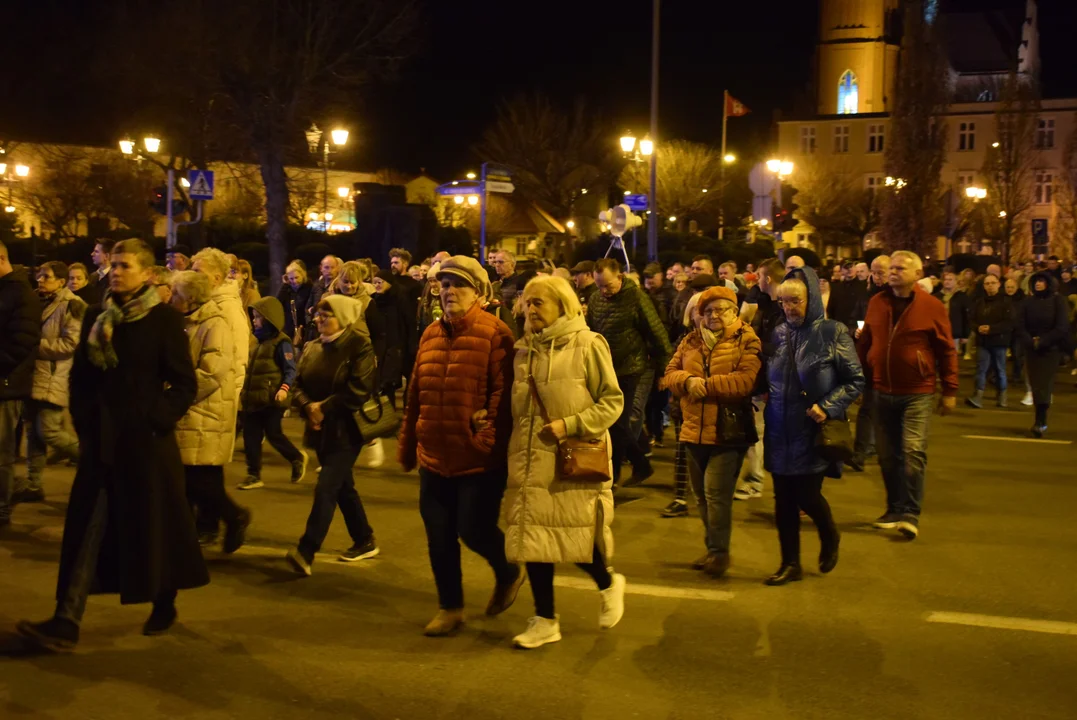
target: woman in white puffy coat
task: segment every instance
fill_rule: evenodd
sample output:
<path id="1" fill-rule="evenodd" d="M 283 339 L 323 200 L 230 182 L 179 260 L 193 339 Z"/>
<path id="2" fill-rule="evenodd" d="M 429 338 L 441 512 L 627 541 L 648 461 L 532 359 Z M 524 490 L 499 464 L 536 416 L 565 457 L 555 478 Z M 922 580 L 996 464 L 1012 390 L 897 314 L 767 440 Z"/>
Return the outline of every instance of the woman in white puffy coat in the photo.
<path id="1" fill-rule="evenodd" d="M 173 275 L 171 304 L 185 316 L 185 326 L 198 385 L 195 401 L 176 427 L 175 432 L 185 470 L 188 498 L 198 513 L 200 541 L 205 546 L 216 541 L 217 518 L 224 519 L 226 526 L 224 552 L 232 553 L 242 545 L 250 518 L 249 511 L 237 506 L 224 488 L 224 465 L 231 461 L 234 448 L 237 397 L 233 336 L 228 320 L 213 299 L 210 281 L 203 273 L 185 270 Z"/>
<path id="2" fill-rule="evenodd" d="M 558 618 L 554 612 L 553 589 L 554 563 L 574 562 L 594 579 L 603 599 L 599 626 L 611 629 L 623 615 L 624 575 L 610 573 L 608 566 L 614 548 L 611 527 L 613 515 L 612 483 L 572 483 L 561 476 L 557 455 L 558 441 L 567 437 L 604 438 L 609 449 L 608 429 L 620 416 L 624 400 L 616 379 L 607 340 L 587 328 L 576 293 L 564 279 L 542 275 L 529 281 L 521 298 L 526 312 L 526 333 L 516 344 L 512 401 L 514 427 L 510 442 L 508 485 L 503 507 L 506 523 L 506 554 L 510 561 L 525 562 L 537 610 L 526 631 L 513 640 L 518 647 L 532 648 L 561 639 Z M 536 391 L 545 412 L 535 398 Z"/>

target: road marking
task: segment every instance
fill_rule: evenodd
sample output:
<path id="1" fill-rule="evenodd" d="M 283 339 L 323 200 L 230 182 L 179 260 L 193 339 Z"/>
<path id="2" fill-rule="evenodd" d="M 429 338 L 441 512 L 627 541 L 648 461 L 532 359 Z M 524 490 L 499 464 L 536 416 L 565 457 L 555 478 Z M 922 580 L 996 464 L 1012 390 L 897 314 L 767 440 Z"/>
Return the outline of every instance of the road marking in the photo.
<path id="1" fill-rule="evenodd" d="M 1077 623 L 1041 620 L 1011 617 L 951 612 L 931 612 L 926 617 L 926 622 L 952 624 L 1053 634 L 1077 636 Z"/>
<path id="2" fill-rule="evenodd" d="M 1013 437 L 1001 436 L 963 435 L 961 437 L 968 439 L 987 440 L 991 441 L 998 440 L 1016 442 L 1063 445 L 1068 445 L 1073 443 L 1071 441 Z"/>
<path id="3" fill-rule="evenodd" d="M 680 588 L 665 586 L 632 583 L 630 579 L 626 586 L 626 594 L 666 598 L 718 601 L 728 601 L 733 599 L 734 593 L 728 591 L 693 588 Z M 554 584 L 559 587 L 574 589 L 596 591 L 595 582 L 580 578 L 555 576 Z"/>

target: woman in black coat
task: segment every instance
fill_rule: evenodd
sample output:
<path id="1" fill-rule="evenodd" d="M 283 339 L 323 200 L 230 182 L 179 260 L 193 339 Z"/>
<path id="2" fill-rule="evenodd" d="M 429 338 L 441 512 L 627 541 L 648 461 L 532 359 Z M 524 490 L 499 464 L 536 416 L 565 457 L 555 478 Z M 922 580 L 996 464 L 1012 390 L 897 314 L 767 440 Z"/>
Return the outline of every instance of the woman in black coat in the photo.
<path id="1" fill-rule="evenodd" d="M 1016 325 L 1016 331 L 1025 353 L 1027 373 L 1035 407 L 1035 420 L 1031 433 L 1036 437 L 1042 437 L 1047 428 L 1047 413 L 1051 403 L 1055 376 L 1064 353 L 1068 353 L 1071 343 L 1067 300 L 1057 293 L 1058 282 L 1049 272 L 1037 272 L 1030 279 L 1029 287 L 1030 293 L 1020 307 Z"/>
<path id="2" fill-rule="evenodd" d="M 53 651 L 72 650 L 76 644 L 88 593 L 118 593 L 123 604 L 154 602 L 153 610 L 142 631 L 149 636 L 165 632 L 177 618 L 174 603 L 177 590 L 199 587 L 210 582 L 185 494 L 184 471 L 173 429 L 195 399 L 197 385 L 181 314 L 162 303 L 155 288 L 148 283 L 154 255 L 141 240 L 117 242 L 111 254 L 110 294 L 86 316 L 70 376 L 70 408 L 82 451 L 71 493 L 65 522 L 54 618 L 41 623 L 20 622 L 16 629 L 37 645 Z"/>
<path id="3" fill-rule="evenodd" d="M 285 314 L 285 327 L 281 330 L 293 343 L 298 348 L 302 343 L 302 332 L 308 321 L 308 312 L 312 290 L 312 285 L 309 280 L 305 266 L 302 261 L 296 260 L 287 266 L 284 281 L 277 296 L 283 306 Z"/>
<path id="4" fill-rule="evenodd" d="M 380 393 L 393 400 L 396 391 L 402 387 L 401 378 L 410 375 L 410 368 L 404 368 L 404 357 L 414 357 L 417 344 L 417 333 L 415 320 L 408 311 L 409 303 L 402 295 L 402 287 L 395 282 L 396 278 L 388 271 L 379 271 L 373 280 L 376 291 L 374 301 L 381 316 L 385 335 L 385 342 L 378 355 Z"/>

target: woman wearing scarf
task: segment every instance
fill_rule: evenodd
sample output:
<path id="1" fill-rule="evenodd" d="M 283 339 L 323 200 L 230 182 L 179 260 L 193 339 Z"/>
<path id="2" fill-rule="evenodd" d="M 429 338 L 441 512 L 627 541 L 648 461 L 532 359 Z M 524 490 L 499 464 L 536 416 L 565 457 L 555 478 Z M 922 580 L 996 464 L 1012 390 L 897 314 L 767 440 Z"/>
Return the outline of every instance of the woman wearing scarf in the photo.
<path id="1" fill-rule="evenodd" d="M 76 645 L 88 593 L 118 593 L 123 604 L 153 602 L 153 610 L 143 628 L 144 635 L 164 633 L 176 620 L 175 591 L 206 585 L 209 580 L 186 497 L 183 468 L 173 428 L 193 402 L 198 387 L 180 313 L 160 303 L 159 295 L 148 283 L 148 270 L 154 263 L 152 251 L 140 239 L 118 242 L 111 252 L 110 293 L 99 307 L 88 311 L 72 367 L 70 407 L 82 450 L 65 521 L 54 617 L 42 623 L 19 622 L 17 630 L 37 646 L 54 651 L 71 651 Z"/>
<path id="2" fill-rule="evenodd" d="M 660 387 L 670 389 L 679 402 L 683 418 L 679 439 L 687 448 L 689 477 L 703 523 L 706 553 L 692 565 L 714 577 L 722 577 L 729 567 L 733 500 L 739 473 L 748 449 L 757 442 L 751 398 L 761 366 L 761 343 L 755 332 L 738 318 L 736 293 L 726 287 L 716 286 L 703 291 L 697 305 L 698 325 L 680 344 L 665 371 Z"/>
<path id="3" fill-rule="evenodd" d="M 324 541 L 338 505 L 354 544 L 339 557 L 342 562 L 353 562 L 376 556 L 379 551 L 354 481 L 353 468 L 364 442 L 353 415 L 375 391 L 376 365 L 374 352 L 368 337 L 354 329 L 361 319 L 361 304 L 352 298 L 334 294 L 324 296 L 317 304 L 314 321 L 320 335 L 308 344 L 299 362 L 296 384 L 296 400 L 307 422 L 303 444 L 315 450 L 321 466 L 305 531 L 296 548 L 287 553 L 286 560 L 300 574 L 311 576 L 314 558 Z"/>
<path id="4" fill-rule="evenodd" d="M 578 298 L 567 280 L 541 275 L 529 281 L 521 297 L 526 314 L 525 335 L 516 344 L 512 390 L 513 430 L 509 445 L 509 474 L 503 510 L 506 521 L 506 554 L 509 562 L 525 562 L 535 604 L 535 613 L 524 632 L 514 638 L 515 646 L 528 649 L 561 640 L 559 619 L 554 610 L 554 572 L 556 563 L 574 563 L 593 579 L 602 599 L 598 625 L 605 630 L 616 625 L 623 615 L 625 578 L 607 568 L 613 553 L 612 523 L 614 511 L 612 480 L 604 483 L 578 483 L 561 475 L 558 460 L 558 442 L 568 437 L 601 438 L 609 449 L 609 429 L 621 415 L 624 399 L 616 380 L 610 350 L 604 337 L 588 329 Z"/>

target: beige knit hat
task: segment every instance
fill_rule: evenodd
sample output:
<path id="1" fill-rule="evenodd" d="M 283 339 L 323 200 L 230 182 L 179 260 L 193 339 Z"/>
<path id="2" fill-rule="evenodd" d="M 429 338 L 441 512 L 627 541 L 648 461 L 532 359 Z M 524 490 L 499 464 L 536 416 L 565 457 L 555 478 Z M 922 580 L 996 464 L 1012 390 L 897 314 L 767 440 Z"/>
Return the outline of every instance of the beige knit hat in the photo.
<path id="1" fill-rule="evenodd" d="M 488 300 L 491 295 L 491 287 L 486 272 L 476 259 L 462 255 L 456 255 L 442 262 L 436 276 L 439 281 L 448 275 L 459 277 L 476 289 L 483 300 Z"/>

